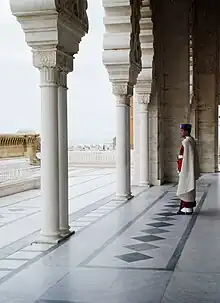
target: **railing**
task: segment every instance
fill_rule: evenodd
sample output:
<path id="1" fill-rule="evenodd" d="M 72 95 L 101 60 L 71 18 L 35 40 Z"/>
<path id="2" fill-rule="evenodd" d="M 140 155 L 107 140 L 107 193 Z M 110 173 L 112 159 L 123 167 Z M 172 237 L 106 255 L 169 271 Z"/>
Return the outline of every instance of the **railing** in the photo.
<path id="1" fill-rule="evenodd" d="M 69 162 L 69 166 L 77 166 L 98 167 L 102 168 L 107 167 L 116 167 L 116 155 L 115 150 L 111 151 L 77 151 L 69 150 L 68 158 Z M 11 159 L 0 162 L 0 183 L 3 183 L 18 180 L 22 180 L 27 179 L 33 177 L 40 176 L 40 166 L 30 166 L 28 160 L 24 158 L 23 159 L 19 158 L 20 159 Z M 131 152 L 131 163 L 133 166 L 133 159 L 132 161 L 133 152 Z"/>
<path id="2" fill-rule="evenodd" d="M 22 163 L 20 160 L 17 164 L 14 160 L 13 163 L 9 163 L 13 161 L 7 160 L 0 164 L 0 183 L 11 182 L 11 181 L 22 180 L 32 177 L 36 176 L 40 176 L 40 166 L 34 166 L 34 167 L 29 165 L 25 162 Z M 5 163 L 9 162 L 8 164 Z"/>
<path id="3" fill-rule="evenodd" d="M 69 165 L 73 165 L 92 166 L 100 166 L 111 167 L 115 167 L 116 163 L 116 156 L 115 151 L 69 151 Z"/>

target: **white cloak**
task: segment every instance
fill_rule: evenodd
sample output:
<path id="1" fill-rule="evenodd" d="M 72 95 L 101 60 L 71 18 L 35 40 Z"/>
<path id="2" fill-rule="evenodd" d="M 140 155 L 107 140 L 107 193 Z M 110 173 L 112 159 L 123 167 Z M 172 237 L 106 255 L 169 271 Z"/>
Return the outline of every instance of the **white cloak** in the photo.
<path id="1" fill-rule="evenodd" d="M 196 185 L 196 180 L 198 180 L 200 176 L 200 173 L 198 155 L 195 139 L 190 136 L 187 136 L 182 142 L 182 144 L 184 148 L 182 165 L 181 170 L 179 177 L 179 180 L 177 192 L 177 196 L 182 199 L 184 194 L 185 197 L 187 195 L 185 194 L 195 191 Z"/>

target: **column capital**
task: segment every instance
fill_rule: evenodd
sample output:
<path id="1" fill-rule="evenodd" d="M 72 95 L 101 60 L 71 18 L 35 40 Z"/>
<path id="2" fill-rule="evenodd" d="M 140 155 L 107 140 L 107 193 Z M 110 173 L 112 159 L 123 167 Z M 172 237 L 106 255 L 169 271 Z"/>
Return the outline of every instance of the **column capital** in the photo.
<path id="1" fill-rule="evenodd" d="M 126 83 L 113 83 L 112 90 L 113 93 L 116 97 L 116 104 L 119 105 L 125 105 L 130 106 L 130 99 L 133 94 L 133 87 L 129 85 Z"/>
<path id="2" fill-rule="evenodd" d="M 68 89 L 67 84 L 67 76 L 68 72 L 66 71 L 61 71 L 63 70 L 59 71 L 58 72 L 57 83 L 59 87 L 64 87 L 62 88 Z"/>
<path id="3" fill-rule="evenodd" d="M 150 99 L 151 95 L 150 93 L 136 93 L 137 99 L 138 104 L 148 105 L 150 103 Z"/>
<path id="4" fill-rule="evenodd" d="M 52 67 L 42 67 L 40 70 L 40 87 L 46 87 L 53 86 L 57 86 L 58 77 L 58 73 L 56 68 Z"/>
<path id="5" fill-rule="evenodd" d="M 126 96 L 131 97 L 133 94 L 133 86 L 128 85 L 128 83 L 113 83 L 112 86 L 112 91 L 115 96 Z"/>
<path id="6" fill-rule="evenodd" d="M 54 48 L 47 50 L 38 49 L 34 49 L 32 50 L 33 56 L 33 64 L 36 68 L 40 69 L 45 67 L 56 68 L 60 71 L 64 71 L 67 73 L 73 71 L 73 58 L 72 56 L 60 51 L 55 48 L 53 49 Z"/>

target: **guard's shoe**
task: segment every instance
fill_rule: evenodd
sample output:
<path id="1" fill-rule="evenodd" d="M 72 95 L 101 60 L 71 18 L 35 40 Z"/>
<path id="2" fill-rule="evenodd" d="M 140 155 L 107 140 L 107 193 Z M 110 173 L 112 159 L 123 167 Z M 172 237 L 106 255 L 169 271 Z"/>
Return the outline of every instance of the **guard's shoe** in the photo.
<path id="1" fill-rule="evenodd" d="M 189 215 L 193 214 L 193 208 L 187 208 L 185 207 L 181 209 L 177 212 L 177 215 Z"/>

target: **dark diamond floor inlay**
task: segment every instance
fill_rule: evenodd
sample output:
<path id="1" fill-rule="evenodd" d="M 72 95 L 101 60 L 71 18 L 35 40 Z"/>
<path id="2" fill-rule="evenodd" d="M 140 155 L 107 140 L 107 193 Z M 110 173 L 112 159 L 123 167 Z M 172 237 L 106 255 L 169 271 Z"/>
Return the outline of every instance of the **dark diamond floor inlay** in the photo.
<path id="1" fill-rule="evenodd" d="M 157 215 L 164 216 L 173 216 L 176 214 L 172 212 L 162 212 L 164 213 L 160 213 Z"/>
<path id="2" fill-rule="evenodd" d="M 143 236 L 133 237 L 133 239 L 143 242 L 149 242 L 161 240 L 163 240 L 165 239 L 157 236 L 151 235 L 146 235 L 148 236 Z"/>
<path id="3" fill-rule="evenodd" d="M 157 217 L 159 218 L 154 218 L 154 220 L 161 221 L 173 221 L 177 220 L 171 217 Z"/>
<path id="4" fill-rule="evenodd" d="M 145 224 L 147 225 L 155 227 L 160 227 L 158 228 L 163 227 L 171 226 L 174 224 L 163 222 L 154 222 L 156 223 Z"/>
<path id="5" fill-rule="evenodd" d="M 144 251 L 154 249 L 159 248 L 159 247 L 146 243 L 141 243 L 143 244 L 139 244 L 124 246 L 127 248 L 138 252 L 139 251 Z"/>
<path id="6" fill-rule="evenodd" d="M 177 204 L 168 204 L 170 205 L 165 205 L 165 207 L 172 208 L 177 208 L 181 205 Z"/>
<path id="7" fill-rule="evenodd" d="M 152 257 L 136 252 L 134 253 L 133 253 L 121 255 L 116 256 L 116 258 L 120 259 L 128 263 L 139 261 L 150 259 L 152 258 Z"/>
<path id="8" fill-rule="evenodd" d="M 158 234 L 163 233 L 170 232 L 170 231 L 162 229 L 156 228 L 150 228 L 152 229 L 141 230 L 141 232 L 144 232 L 150 234 Z"/>
<path id="9" fill-rule="evenodd" d="M 53 299 L 49 300 L 41 300 L 41 299 L 34 302 L 35 303 L 84 303 L 81 301 L 82 302 L 78 301 L 71 301 L 67 300 L 69 301 L 65 300 L 51 300 Z"/>

